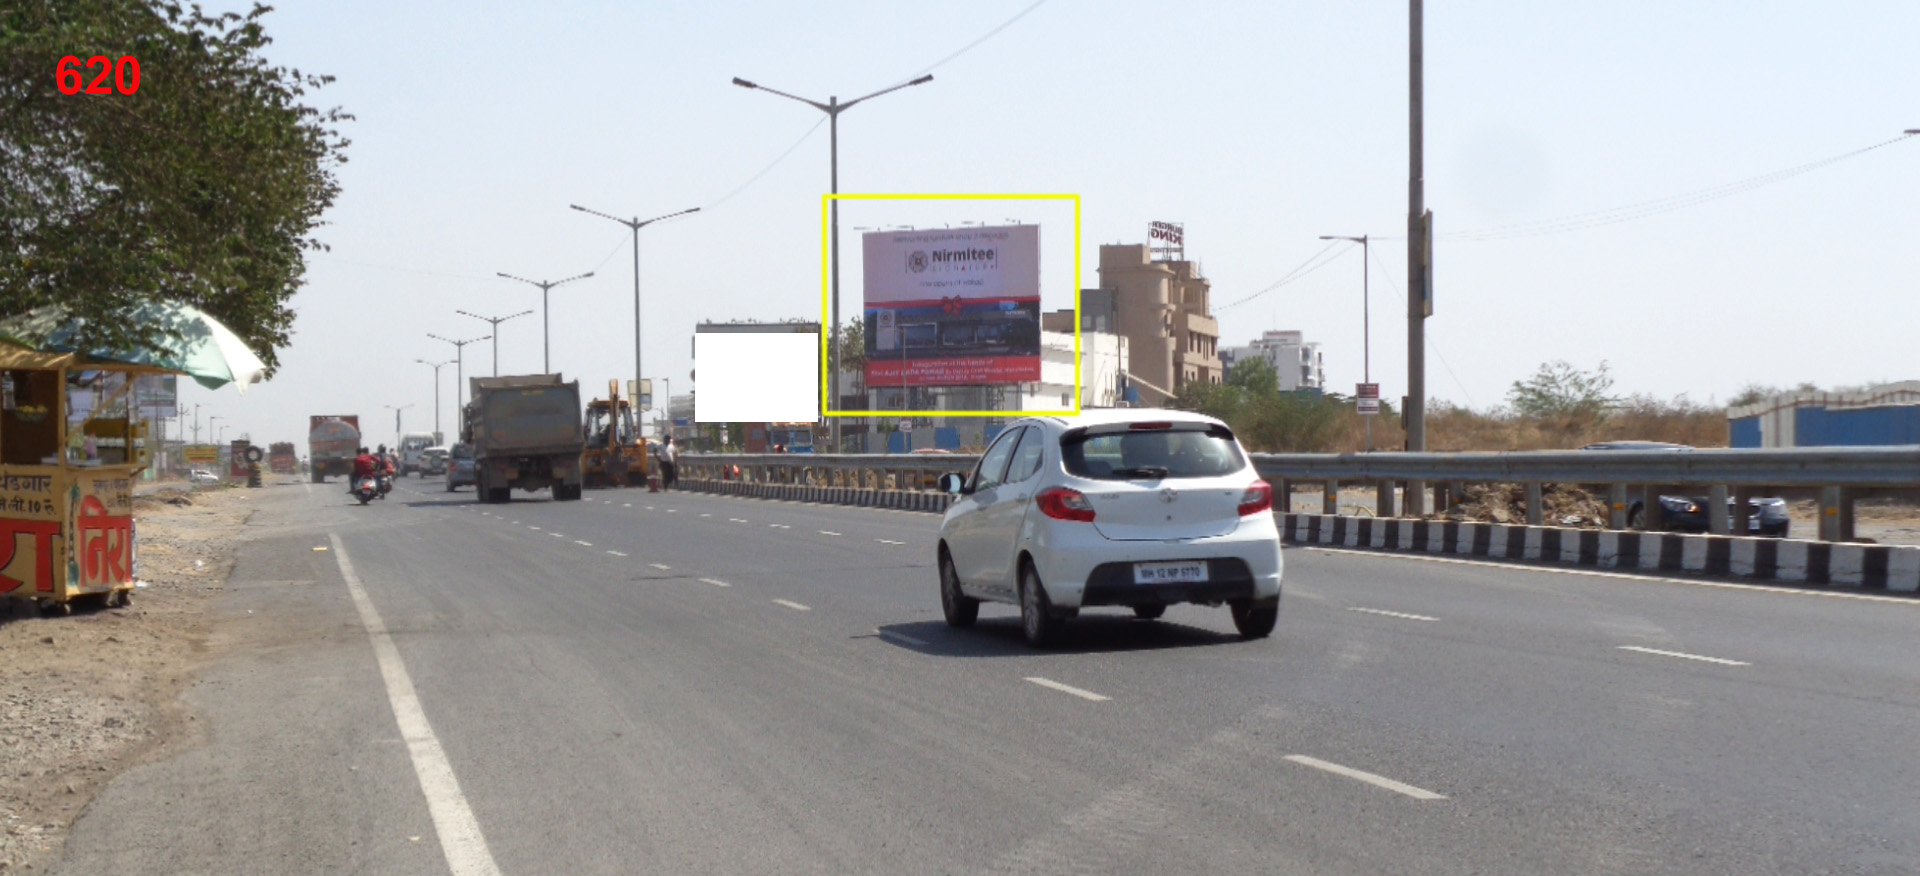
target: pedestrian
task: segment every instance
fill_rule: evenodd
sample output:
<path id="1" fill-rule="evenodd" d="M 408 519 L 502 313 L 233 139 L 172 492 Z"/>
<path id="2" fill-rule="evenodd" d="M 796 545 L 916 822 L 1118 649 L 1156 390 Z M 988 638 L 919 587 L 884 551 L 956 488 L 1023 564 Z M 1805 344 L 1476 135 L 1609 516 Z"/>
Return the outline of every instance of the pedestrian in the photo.
<path id="1" fill-rule="evenodd" d="M 673 436 L 666 436 L 660 451 L 662 490 L 671 489 L 677 481 L 676 451 Z"/>

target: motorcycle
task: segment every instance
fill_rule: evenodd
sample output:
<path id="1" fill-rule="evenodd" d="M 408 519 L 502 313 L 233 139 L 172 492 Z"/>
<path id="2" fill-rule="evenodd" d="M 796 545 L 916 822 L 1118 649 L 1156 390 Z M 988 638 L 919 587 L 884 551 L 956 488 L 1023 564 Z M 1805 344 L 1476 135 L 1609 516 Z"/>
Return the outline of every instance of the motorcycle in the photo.
<path id="1" fill-rule="evenodd" d="M 377 498 L 384 500 L 392 489 L 393 481 L 393 476 L 390 474 L 382 473 L 376 479 Z"/>
<path id="2" fill-rule="evenodd" d="M 364 506 L 374 499 L 380 497 L 380 491 L 377 480 L 371 476 L 361 476 L 356 483 L 354 493 L 355 498 Z"/>

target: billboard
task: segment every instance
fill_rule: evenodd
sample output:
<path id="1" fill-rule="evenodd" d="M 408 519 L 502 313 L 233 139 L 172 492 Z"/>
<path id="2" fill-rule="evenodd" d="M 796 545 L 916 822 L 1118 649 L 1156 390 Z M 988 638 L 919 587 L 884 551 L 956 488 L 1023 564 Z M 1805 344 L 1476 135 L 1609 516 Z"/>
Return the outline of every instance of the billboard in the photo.
<path id="1" fill-rule="evenodd" d="M 1040 378 L 1040 277 L 1038 225 L 1022 225 L 896 232 L 872 232 L 862 235 L 867 387 L 956 386 L 1037 382 Z"/>

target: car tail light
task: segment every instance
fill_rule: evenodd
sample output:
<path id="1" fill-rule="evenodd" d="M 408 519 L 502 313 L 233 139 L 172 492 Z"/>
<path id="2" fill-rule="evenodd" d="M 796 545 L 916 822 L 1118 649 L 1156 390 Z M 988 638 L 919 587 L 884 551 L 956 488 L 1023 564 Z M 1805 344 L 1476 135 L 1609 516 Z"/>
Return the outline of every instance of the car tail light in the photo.
<path id="1" fill-rule="evenodd" d="M 1240 500 L 1238 511 L 1241 517 L 1270 512 L 1272 508 L 1273 498 L 1271 485 L 1263 481 L 1257 481 L 1244 491 Z"/>
<path id="2" fill-rule="evenodd" d="M 1053 519 L 1083 522 L 1092 522 L 1095 518 L 1094 509 L 1085 495 L 1075 490 L 1059 487 L 1054 487 L 1043 491 L 1035 497 L 1035 502 L 1042 513 Z"/>

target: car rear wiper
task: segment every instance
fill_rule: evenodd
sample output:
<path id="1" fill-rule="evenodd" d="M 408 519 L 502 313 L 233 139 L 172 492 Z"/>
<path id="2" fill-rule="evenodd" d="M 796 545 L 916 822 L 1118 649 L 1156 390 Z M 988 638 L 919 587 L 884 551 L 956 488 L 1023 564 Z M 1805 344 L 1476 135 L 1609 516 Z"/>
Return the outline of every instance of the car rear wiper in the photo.
<path id="1" fill-rule="evenodd" d="M 1169 468 L 1162 466 L 1140 466 L 1129 468 L 1116 469 L 1111 473 L 1116 476 L 1131 479 L 1139 478 L 1156 480 L 1165 478 L 1169 472 Z"/>

